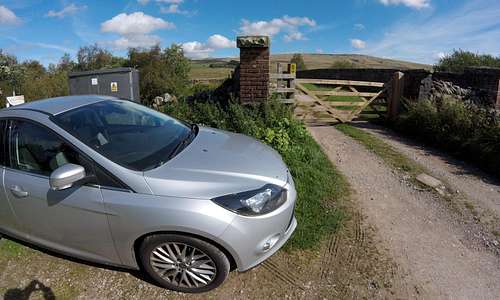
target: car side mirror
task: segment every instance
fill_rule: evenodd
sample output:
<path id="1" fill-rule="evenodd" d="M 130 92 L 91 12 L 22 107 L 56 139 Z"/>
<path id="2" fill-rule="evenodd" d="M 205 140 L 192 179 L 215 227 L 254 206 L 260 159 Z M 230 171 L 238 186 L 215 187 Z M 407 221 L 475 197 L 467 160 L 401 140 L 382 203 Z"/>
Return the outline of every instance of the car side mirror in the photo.
<path id="1" fill-rule="evenodd" d="M 49 182 L 51 189 L 57 191 L 64 190 L 70 188 L 77 182 L 82 180 L 86 178 L 86 174 L 85 170 L 82 166 L 73 164 L 66 164 L 53 171 L 50 177 Z"/>

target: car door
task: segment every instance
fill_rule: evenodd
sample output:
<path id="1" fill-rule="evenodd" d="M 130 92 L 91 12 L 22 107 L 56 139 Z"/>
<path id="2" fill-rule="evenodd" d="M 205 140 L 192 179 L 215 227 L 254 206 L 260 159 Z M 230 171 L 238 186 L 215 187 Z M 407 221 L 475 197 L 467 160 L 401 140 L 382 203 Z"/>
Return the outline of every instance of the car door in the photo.
<path id="1" fill-rule="evenodd" d="M 22 230 L 17 222 L 11 206 L 8 200 L 7 196 L 5 192 L 4 179 L 5 168 L 6 152 L 6 128 L 7 120 L 0 120 L 0 230 L 6 233 L 17 235 L 21 234 Z"/>
<path id="2" fill-rule="evenodd" d="M 23 226 L 32 242 L 57 250 L 83 258 L 105 262 L 119 263 L 107 221 L 107 216 L 99 186 L 95 185 L 76 185 L 68 189 L 60 191 L 53 191 L 49 185 L 49 177 L 52 171 L 67 163 L 79 164 L 85 168 L 88 175 L 94 174 L 95 168 L 90 161 L 57 134 L 46 127 L 28 120 L 12 120 L 8 124 L 9 128 L 8 139 L 9 168 L 5 169 L 5 186 L 6 194 L 19 221 Z"/>

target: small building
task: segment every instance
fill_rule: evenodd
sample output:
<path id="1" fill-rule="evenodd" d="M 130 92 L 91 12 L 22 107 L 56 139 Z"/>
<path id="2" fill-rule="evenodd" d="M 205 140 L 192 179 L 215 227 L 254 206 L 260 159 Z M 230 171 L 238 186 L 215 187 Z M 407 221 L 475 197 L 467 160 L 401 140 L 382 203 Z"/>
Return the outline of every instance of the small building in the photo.
<path id="1" fill-rule="evenodd" d="M 69 75 L 69 87 L 70 95 L 86 95 L 88 94 L 112 96 L 137 102 L 140 102 L 139 85 L 139 71 L 133 68 L 113 68 L 115 69 L 110 69 L 76 72 L 71 72 Z"/>

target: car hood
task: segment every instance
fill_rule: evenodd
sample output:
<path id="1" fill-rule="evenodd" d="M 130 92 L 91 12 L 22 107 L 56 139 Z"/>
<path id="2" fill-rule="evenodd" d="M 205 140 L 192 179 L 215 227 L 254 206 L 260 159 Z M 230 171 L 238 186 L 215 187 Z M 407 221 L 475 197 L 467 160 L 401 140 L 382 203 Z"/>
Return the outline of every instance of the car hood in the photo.
<path id="1" fill-rule="evenodd" d="M 286 184 L 288 176 L 288 170 L 281 157 L 274 149 L 254 139 L 244 135 L 204 127 L 200 127 L 196 137 L 191 144 L 170 161 L 156 169 L 145 172 L 144 176 L 153 194 L 164 196 L 170 196 L 191 198 L 210 199 L 220 196 L 259 188 L 270 183 L 282 186 Z"/>

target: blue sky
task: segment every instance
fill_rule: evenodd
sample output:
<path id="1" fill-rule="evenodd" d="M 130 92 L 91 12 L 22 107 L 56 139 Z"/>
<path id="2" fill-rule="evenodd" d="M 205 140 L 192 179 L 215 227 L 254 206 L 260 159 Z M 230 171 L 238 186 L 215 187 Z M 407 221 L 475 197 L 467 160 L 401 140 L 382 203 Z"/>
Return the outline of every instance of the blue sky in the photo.
<path id="1" fill-rule="evenodd" d="M 237 56 L 234 40 L 239 34 L 266 34 L 272 36 L 272 53 L 308 52 L 313 53 L 358 53 L 433 64 L 440 56 L 459 48 L 476 52 L 500 55 L 500 0 L 360 0 L 346 1 L 334 0 L 284 1 L 262 0 L 245 1 L 227 0 L 130 0 L 126 1 L 78 0 L 45 1 L 39 0 L 0 0 L 0 48 L 22 59 L 37 59 L 45 64 L 57 62 L 64 53 L 69 53 L 74 57 L 79 46 L 97 43 L 118 55 L 126 55 L 126 48 L 133 46 L 148 46 L 158 43 L 165 47 L 173 43 L 181 44 L 188 56 L 195 58 Z"/>

